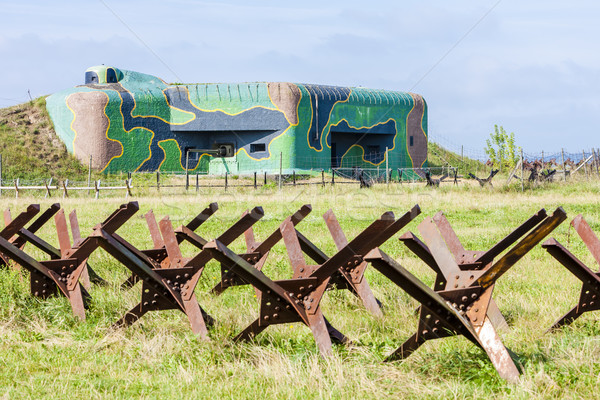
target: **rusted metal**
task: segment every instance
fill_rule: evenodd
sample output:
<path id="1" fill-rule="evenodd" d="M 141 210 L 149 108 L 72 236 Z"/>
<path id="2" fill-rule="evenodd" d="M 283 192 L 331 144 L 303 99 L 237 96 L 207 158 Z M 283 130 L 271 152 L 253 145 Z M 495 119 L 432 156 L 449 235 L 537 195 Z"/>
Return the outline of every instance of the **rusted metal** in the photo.
<path id="1" fill-rule="evenodd" d="M 488 185 L 493 188 L 492 180 L 495 175 L 500 171 L 498 170 L 493 170 L 492 168 L 492 170 L 487 178 L 480 178 L 471 173 L 468 174 L 469 176 L 470 177 L 476 180 L 477 180 L 481 187 Z"/>
<path id="2" fill-rule="evenodd" d="M 97 227 L 93 236 L 98 244 L 121 263 L 142 279 L 143 283 L 141 301 L 121 318 L 114 326 L 120 326 L 132 324 L 149 311 L 177 309 L 185 313 L 189 320 L 194 333 L 204 339 L 208 339 L 206 324 L 203 311 L 200 307 L 192 290 L 192 296 L 187 300 L 183 298 L 183 294 L 188 290 L 188 283 L 195 270 L 191 267 L 177 268 L 151 268 L 142 259 L 139 254 L 135 253 L 112 235 Z"/>
<path id="3" fill-rule="evenodd" d="M 508 351 L 497 334 L 492 319 L 496 319 L 496 326 L 501 315 L 491 298 L 495 283 L 503 274 L 563 221 L 567 214 L 560 207 L 550 216 L 546 216 L 545 211 L 541 210 L 487 252 L 465 251 L 443 214 L 438 214 L 433 218 L 427 218 L 419 225 L 419 229 L 425 240 L 426 244 L 417 239 L 413 234 L 405 235 L 400 239 L 438 274 L 434 289 L 429 289 L 394 260 L 381 251 L 373 251 L 365 258 L 377 269 L 422 304 L 419 310 L 419 324 L 417 332 L 388 357 L 390 361 L 407 357 L 427 340 L 462 334 L 479 346 L 485 351 L 500 376 L 513 383 L 519 379 L 519 372 Z M 509 250 L 497 261 L 493 263 L 493 259 L 524 235 L 523 239 Z"/>
<path id="4" fill-rule="evenodd" d="M 260 306 L 259 317 L 236 337 L 236 340 L 249 340 L 271 325 L 296 322 L 302 322 L 310 328 L 320 353 L 324 356 L 332 355 L 332 341 L 348 342 L 347 338 L 327 321 L 322 312 L 320 304 L 331 277 L 343 266 L 351 274 L 362 262 L 363 257 L 371 250 L 379 246 L 418 215 L 421 211 L 417 206 L 396 221 L 392 212 L 385 213 L 331 257 L 325 259 L 320 265 L 310 265 L 305 262 L 304 253 L 311 253 L 317 258 L 318 249 L 310 248 L 308 252 L 303 250 L 299 235 L 290 217 L 279 226 L 293 271 L 292 279 L 273 281 L 217 240 L 210 242 L 205 246 L 217 260 L 228 267 L 230 271 L 251 284 L 260 291 Z"/>
<path id="5" fill-rule="evenodd" d="M 49 207 L 25 229 L 25 228 L 20 229 L 16 236 L 7 239 L 13 244 L 20 249 L 23 250 L 28 241 L 25 237 L 22 236 L 22 232 L 26 232 L 32 235 L 36 233 L 43 225 L 49 221 L 52 217 L 60 208 L 60 203 L 54 203 Z M 10 209 L 6 209 L 4 212 L 5 225 L 9 225 L 12 221 Z M 7 265 L 9 260 L 0 253 L 0 267 Z M 13 264 L 13 268 L 19 269 L 19 264 Z"/>
<path id="6" fill-rule="evenodd" d="M 256 242 L 253 229 L 251 226 L 244 233 L 247 249 L 246 253 L 237 254 L 257 269 L 261 270 L 266 261 L 271 248 L 282 239 L 281 230 L 278 228 L 262 242 Z M 232 272 L 225 265 L 221 265 L 221 281 L 210 291 L 218 296 L 228 288 L 234 286 L 247 285 L 248 283 Z M 303 220 L 312 210 L 311 205 L 305 204 L 295 213 L 290 217 L 291 223 L 295 226 Z"/>
<path id="7" fill-rule="evenodd" d="M 86 265 L 86 261 L 89 256 L 98 246 L 89 237 L 80 241 L 77 246 L 70 246 L 70 242 L 65 242 L 63 237 L 60 250 L 53 247 L 30 231 L 22 227 L 39 211 L 39 205 L 31 205 L 26 212 L 21 214 L 10 223 L 0 234 L 0 252 L 12 259 L 30 272 L 30 288 L 32 295 L 45 299 L 60 292 L 69 300 L 74 314 L 81 319 L 85 319 L 85 302 L 89 295 L 80 283 L 81 275 Z M 96 226 L 100 228 L 105 228 L 113 232 L 129 219 L 138 209 L 137 203 L 129 203 L 122 206 L 114 212 L 102 223 Z M 43 250 L 52 259 L 47 261 L 38 261 L 6 239 L 15 234 L 18 234 L 20 238 Z M 34 231 L 40 226 L 34 224 Z M 55 212 L 54 207 L 50 213 Z M 55 219 L 60 222 L 61 218 Z M 62 231 L 59 236 L 64 235 Z"/>
<path id="8" fill-rule="evenodd" d="M 422 242 L 410 231 L 399 238 L 406 246 L 436 272 L 436 279 L 433 290 L 448 290 L 466 287 L 474 281 L 482 276 L 484 270 L 491 267 L 493 259 L 509 248 L 520 238 L 535 227 L 547 217 L 546 211 L 542 209 L 535 214 L 487 251 L 466 251 L 443 213 L 439 212 L 432 218 L 426 218 L 419 227 L 423 235 L 428 235 L 430 240 L 439 249 L 437 256 L 441 262 L 437 262 L 430 252 L 429 247 Z M 488 316 L 494 322 L 497 329 L 508 326 L 492 298 Z"/>
<path id="9" fill-rule="evenodd" d="M 333 287 L 340 289 L 347 289 L 361 300 L 368 311 L 377 316 L 382 316 L 381 304 L 375 297 L 368 282 L 364 277 L 365 270 L 368 264 L 365 260 L 360 260 L 360 264 L 356 266 L 352 265 L 350 269 L 341 266 L 332 277 L 329 283 L 329 290 Z M 332 209 L 325 212 L 324 218 L 329 231 L 338 250 L 343 249 L 348 243 L 347 239 Z"/>
<path id="10" fill-rule="evenodd" d="M 143 281 L 142 296 L 140 303 L 126 313 L 114 326 L 125 326 L 134 323 L 149 311 L 177 309 L 185 313 L 189 320 L 193 332 L 201 338 L 207 340 L 207 325 L 211 325 L 214 320 L 199 305 L 194 293 L 197 284 L 207 262 L 212 259 L 211 253 L 203 248 L 206 241 L 192 231 L 200 225 L 198 217 L 182 229 L 174 230 L 170 220 L 167 216 L 158 225 L 164 246 L 162 249 L 139 250 L 117 234 L 104 231 L 101 227 L 97 227 L 93 236 L 99 245 Z M 218 237 L 229 243 L 234 240 L 264 216 L 264 211 L 259 207 L 255 207 Z M 179 247 L 180 241 L 187 240 L 203 249 L 192 258 L 184 258 Z"/>
<path id="11" fill-rule="evenodd" d="M 156 267 L 162 263 L 169 266 L 170 262 L 168 258 L 168 254 L 164 240 L 152 209 L 144 215 L 154 247 L 154 249 L 143 250 L 144 256 L 149 258 L 148 264 L 151 267 Z M 178 229 L 188 232 L 184 235 L 177 235 L 176 240 L 178 245 L 186 239 L 195 238 L 199 238 L 193 244 L 201 249 L 206 240 L 193 233 L 218 210 L 218 203 L 210 203 L 207 207 L 184 226 Z M 134 273 L 120 286 L 124 289 L 130 288 L 140 280 Z M 123 240 L 130 250 L 141 253 L 141 251 L 128 244 Z"/>
<path id="12" fill-rule="evenodd" d="M 549 330 L 554 330 L 566 325 L 570 324 L 586 312 L 593 311 L 600 309 L 600 272 L 594 272 L 554 238 L 549 238 L 542 246 L 551 255 L 564 266 L 583 283 L 578 302 L 572 309 L 553 323 Z M 581 214 L 573 219 L 571 223 L 593 257 L 598 264 L 600 264 L 600 241 Z"/>

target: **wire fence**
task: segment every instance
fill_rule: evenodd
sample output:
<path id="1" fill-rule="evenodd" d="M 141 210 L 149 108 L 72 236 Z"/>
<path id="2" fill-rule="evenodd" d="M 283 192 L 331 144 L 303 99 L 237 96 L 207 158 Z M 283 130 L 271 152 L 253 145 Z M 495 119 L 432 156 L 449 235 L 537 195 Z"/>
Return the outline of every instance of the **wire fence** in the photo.
<path id="1" fill-rule="evenodd" d="M 107 195 L 124 197 L 175 192 L 182 193 L 195 193 L 208 189 L 220 189 L 227 190 L 242 189 L 281 188 L 288 186 L 319 185 L 323 187 L 334 185 L 354 185 L 364 187 L 381 184 L 404 184 L 425 183 L 436 186 L 442 183 L 458 183 L 467 179 L 486 178 L 494 169 L 501 169 L 501 175 L 508 175 L 507 184 L 513 179 L 534 181 L 550 175 L 553 179 L 562 177 L 563 181 L 575 174 L 589 178 L 600 179 L 600 152 L 595 149 L 584 150 L 580 153 L 568 152 L 556 152 L 522 153 L 522 161 L 511 167 L 494 166 L 482 154 L 461 146 L 459 152 L 448 151 L 452 144 L 446 143 L 436 143 L 428 148 L 430 158 L 436 157 L 436 165 L 423 168 L 390 168 L 389 165 L 401 165 L 403 156 L 397 154 L 375 153 L 348 158 L 349 162 L 342 162 L 336 168 L 334 159 L 327 164 L 322 159 L 309 157 L 295 160 L 298 168 L 283 168 L 282 158 L 269 164 L 257 164 L 257 169 L 251 172 L 237 173 L 226 171 L 219 173 L 197 172 L 193 170 L 172 172 L 159 171 L 151 172 L 136 172 L 117 175 L 107 175 L 101 179 L 91 179 L 91 170 L 86 179 L 61 179 L 51 178 L 30 180 L 2 177 L 0 172 L 0 196 L 13 196 L 17 198 L 24 195 L 43 197 L 93 197 L 97 199 Z M 476 180 L 481 184 L 481 179 Z"/>
<path id="2" fill-rule="evenodd" d="M 407 184 L 425 182 L 427 175 L 438 176 L 450 176 L 456 169 L 452 167 L 440 167 L 420 169 L 406 168 L 389 169 L 381 168 L 334 168 L 329 171 L 321 170 L 301 173 L 281 174 L 265 172 L 240 175 L 233 175 L 229 173 L 214 175 L 203 173 L 167 172 L 139 172 L 127 174 L 121 181 L 107 176 L 108 180 L 56 180 L 52 178 L 31 180 L 13 179 L 0 179 L 0 196 L 18 198 L 26 195 L 46 198 L 93 197 L 97 199 L 107 195 L 123 197 L 176 193 L 197 193 L 201 191 L 215 189 L 228 190 L 245 189 L 249 190 L 274 189 L 292 186 L 304 186 L 309 185 L 327 187 L 338 185 L 354 185 L 358 187 L 368 187 L 379 184 Z"/>

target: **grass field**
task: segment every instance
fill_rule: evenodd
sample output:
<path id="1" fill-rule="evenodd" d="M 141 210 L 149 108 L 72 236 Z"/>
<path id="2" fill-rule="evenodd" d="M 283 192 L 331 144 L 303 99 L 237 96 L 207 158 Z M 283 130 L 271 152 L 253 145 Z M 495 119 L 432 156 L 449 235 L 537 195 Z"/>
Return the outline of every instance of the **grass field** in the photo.
<path id="1" fill-rule="evenodd" d="M 232 288 L 217 298 L 207 292 L 218 281 L 219 264 L 210 262 L 196 291 L 200 304 L 218 321 L 210 332 L 211 342 L 202 342 L 193 337 L 184 314 L 174 311 L 147 314 L 141 321 L 124 330 L 111 329 L 112 323 L 139 301 L 140 287 L 124 293 L 118 286 L 128 275 L 125 269 L 100 249 L 93 254 L 89 262 L 111 285 L 91 288 L 93 300 L 85 322 L 76 321 L 67 302 L 62 296 L 41 302 L 29 295 L 27 278 L 11 270 L 0 270 L 0 398 L 257 398 L 531 398 L 595 398 L 600 379 L 600 313 L 589 313 L 564 330 L 551 334 L 544 333 L 551 323 L 576 303 L 582 285 L 538 246 L 499 280 L 493 295 L 511 327 L 500 334 L 505 344 L 515 353 L 524 372 L 520 384 L 510 385 L 501 380 L 483 352 L 462 337 L 430 341 L 403 362 L 383 363 L 382 359 L 415 332 L 417 321 L 414 311 L 417 303 L 371 268 L 365 273 L 377 298 L 384 304 L 384 318 L 371 317 L 348 292 L 328 292 L 323 303 L 324 313 L 338 329 L 354 340 L 352 346 L 335 346 L 333 358 L 320 358 L 309 329 L 299 324 L 271 327 L 250 343 L 238 344 L 230 339 L 257 316 L 257 304 L 251 287 Z M 320 216 L 332 207 L 349 238 L 353 237 L 383 212 L 391 209 L 398 217 L 418 202 L 423 213 L 405 229 L 418 233 L 417 226 L 423 218 L 443 210 L 467 249 L 486 250 L 541 207 L 550 212 L 561 205 L 570 217 L 552 235 L 592 267 L 594 261 L 567 222 L 581 212 L 594 230 L 600 231 L 599 182 L 588 182 L 566 185 L 560 184 L 525 192 L 499 188 L 490 190 L 464 185 L 431 190 L 420 185 L 410 188 L 406 185 L 359 190 L 354 186 L 285 188 L 281 193 L 274 189 L 167 195 L 137 198 L 141 211 L 118 232 L 140 248 L 151 248 L 151 241 L 141 215 L 151 208 L 159 218 L 168 214 L 175 225 L 183 224 L 213 200 L 219 203 L 220 210 L 198 231 L 205 237 L 214 238 L 246 209 L 260 204 L 266 216 L 254 226 L 258 240 L 263 239 L 303 203 L 311 203 L 314 211 L 297 228 L 330 255 L 336 249 Z M 67 199 L 61 203 L 68 212 L 76 207 L 84 235 L 123 201 L 115 198 L 95 200 Z M 435 275 L 394 238 L 381 247 L 430 286 Z M 282 243 L 272 251 L 264 271 L 271 278 L 290 277 L 290 270 Z M 40 199 L 0 199 L 1 208 L 11 207 L 14 215 Z M 41 237 L 57 245 L 51 224 L 42 229 Z M 231 248 L 241 251 L 245 246 L 239 240 Z"/>

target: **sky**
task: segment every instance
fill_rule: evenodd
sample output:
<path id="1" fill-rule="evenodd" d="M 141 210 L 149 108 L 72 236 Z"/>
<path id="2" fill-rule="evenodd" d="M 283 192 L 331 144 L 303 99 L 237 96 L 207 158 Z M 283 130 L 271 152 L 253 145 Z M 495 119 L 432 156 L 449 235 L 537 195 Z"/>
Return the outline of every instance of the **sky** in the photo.
<path id="1" fill-rule="evenodd" d="M 157 76 L 168 82 L 212 82 L 285 81 L 408 91 L 421 94 L 428 103 L 429 138 L 453 150 L 463 148 L 466 156 L 484 154 L 485 142 L 496 124 L 515 134 L 516 142 L 527 153 L 566 151 L 575 153 L 599 146 L 596 129 L 600 128 L 600 3 L 596 1 L 483 0 L 427 1 L 289 1 L 261 0 L 249 1 L 135 0 L 22 1 L 0 0 L 0 108 L 9 106 L 84 83 L 84 71 L 91 66 L 104 64 Z"/>

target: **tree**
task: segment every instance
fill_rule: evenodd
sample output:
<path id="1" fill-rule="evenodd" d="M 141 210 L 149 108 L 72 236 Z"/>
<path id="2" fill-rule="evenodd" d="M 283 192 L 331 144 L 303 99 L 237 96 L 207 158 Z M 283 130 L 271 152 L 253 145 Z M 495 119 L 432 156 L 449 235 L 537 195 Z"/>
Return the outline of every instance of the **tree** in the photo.
<path id="1" fill-rule="evenodd" d="M 494 125 L 494 132 L 490 134 L 490 138 L 486 140 L 486 145 L 485 152 L 496 167 L 497 165 L 500 170 L 504 168 L 510 169 L 515 166 L 519 158 L 518 153 L 518 149 L 515 144 L 514 132 L 507 134 L 502 126 Z"/>

